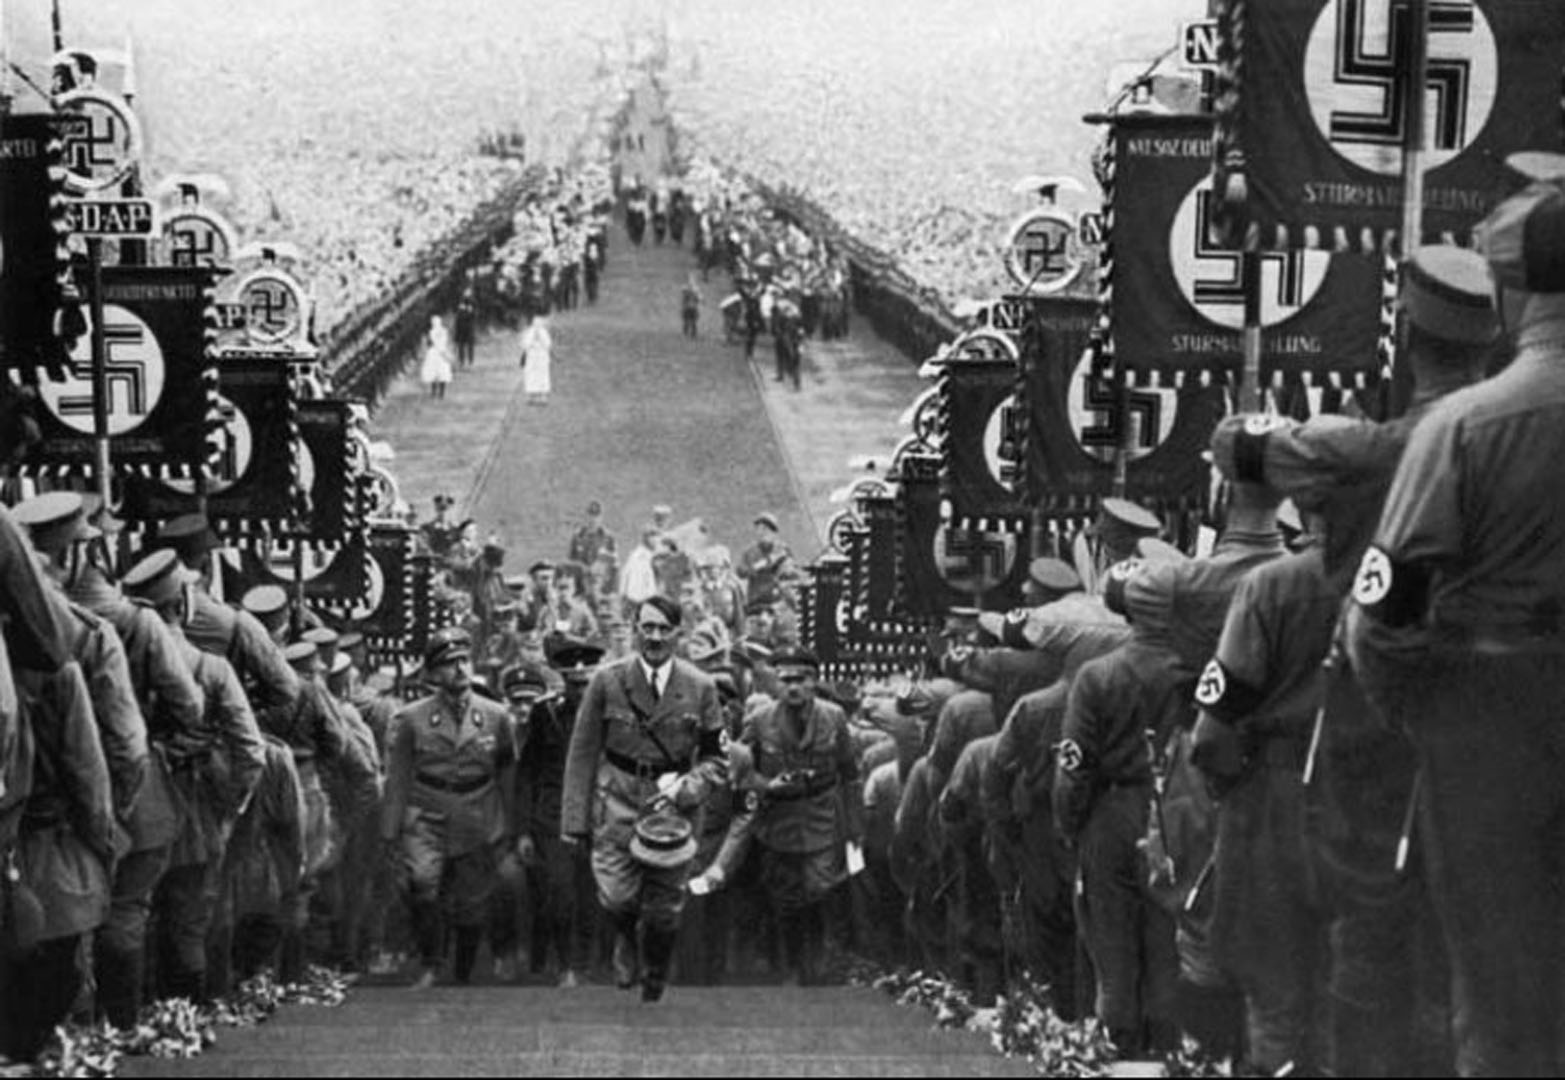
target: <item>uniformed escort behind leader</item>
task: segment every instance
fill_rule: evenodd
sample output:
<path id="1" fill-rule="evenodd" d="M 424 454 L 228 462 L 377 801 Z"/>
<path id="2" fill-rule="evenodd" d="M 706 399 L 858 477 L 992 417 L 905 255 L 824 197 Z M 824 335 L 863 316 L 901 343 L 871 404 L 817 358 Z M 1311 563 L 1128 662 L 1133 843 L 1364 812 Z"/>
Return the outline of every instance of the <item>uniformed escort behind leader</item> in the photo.
<path id="1" fill-rule="evenodd" d="M 862 814 L 857 762 L 844 709 L 815 695 L 820 662 L 808 651 L 794 649 L 775 658 L 783 698 L 771 706 L 750 715 L 742 739 L 754 751 L 756 771 L 764 782 L 763 799 L 756 835 L 761 848 L 762 880 L 776 910 L 788 965 L 801 984 L 809 985 L 819 980 L 825 937 L 823 902 L 832 889 L 846 880 L 845 842 L 862 843 Z"/>
<path id="2" fill-rule="evenodd" d="M 641 983 L 643 1001 L 658 1001 L 662 995 L 677 934 L 702 809 L 713 788 L 726 782 L 723 715 L 713 678 L 674 654 L 681 613 L 678 605 L 659 595 L 638 604 L 634 614 L 636 654 L 597 670 L 588 686 L 571 737 L 562 798 L 561 837 L 572 844 L 592 837 L 591 862 L 601 904 L 615 927 L 614 967 L 617 985 L 626 989 Z"/>
<path id="3" fill-rule="evenodd" d="M 396 847 L 405 876 L 411 918 L 422 967 L 414 989 L 431 987 L 444 950 L 440 901 L 448 901 L 455 940 L 454 977 L 459 984 L 469 980 L 496 884 L 499 857 L 514 843 L 515 731 L 508 709 L 472 692 L 471 641 L 465 630 L 449 627 L 432 635 L 425 652 L 424 677 L 436 692 L 404 708 L 393 720 L 387 759 L 387 781 L 381 821 L 381 840 Z"/>

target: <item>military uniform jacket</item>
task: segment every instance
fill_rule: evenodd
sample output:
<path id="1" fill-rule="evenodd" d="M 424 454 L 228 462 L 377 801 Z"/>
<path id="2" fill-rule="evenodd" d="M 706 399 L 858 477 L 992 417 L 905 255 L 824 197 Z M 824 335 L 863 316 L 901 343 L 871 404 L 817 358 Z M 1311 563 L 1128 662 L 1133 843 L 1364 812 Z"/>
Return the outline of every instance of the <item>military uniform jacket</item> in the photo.
<path id="1" fill-rule="evenodd" d="M 29 793 L 21 809 L 17 861 L 24 883 L 36 893 L 45 917 L 40 941 L 81 933 L 100 925 L 109 908 L 109 866 L 113 856 L 114 826 L 111 783 L 91 708 L 85 677 L 75 661 L 50 674 L 23 669 L 16 672 L 21 712 L 17 747 L 18 763 L 29 767 Z M 0 827 L 0 845 L 6 840 Z"/>
<path id="2" fill-rule="evenodd" d="M 148 604 L 125 597 L 116 586 L 107 581 L 94 569 L 88 568 L 70 588 L 70 598 L 112 624 L 125 651 L 131 681 L 152 743 L 197 731 L 202 723 L 204 699 L 183 657 L 176 634 Z"/>
<path id="3" fill-rule="evenodd" d="M 569 703 L 557 698 L 534 703 L 528 716 L 521 742 L 517 774 L 517 798 L 516 811 L 518 835 L 533 835 L 535 839 L 557 837 L 560 831 L 560 817 L 566 764 L 575 717 Z"/>
<path id="4" fill-rule="evenodd" d="M 657 776 L 670 771 L 681 775 L 672 799 L 677 809 L 692 821 L 698 835 L 701 830 L 700 811 L 713 789 L 726 782 L 727 759 L 723 747 L 724 722 L 715 681 L 693 665 L 676 657 L 662 696 L 655 699 L 638 656 L 633 655 L 600 668 L 591 679 L 579 709 L 568 754 L 562 799 L 561 832 L 568 835 L 594 834 L 597 842 L 628 845 L 644 803 L 657 792 Z M 642 763 L 635 773 L 611 762 L 610 753 L 623 762 Z"/>
<path id="5" fill-rule="evenodd" d="M 187 639 L 204 652 L 221 657 L 231 664 L 249 696 L 256 713 L 262 717 L 289 709 L 298 695 L 299 679 L 263 626 L 248 612 L 226 606 L 199 588 L 190 591 L 191 601 L 182 628 Z"/>
<path id="6" fill-rule="evenodd" d="M 117 820 L 128 826 L 148 775 L 149 755 L 147 729 L 134 694 L 125 651 L 112 625 L 80 605 L 70 604 L 75 632 L 74 653 L 88 681 L 89 694 L 102 748 L 109 767 Z"/>
<path id="7" fill-rule="evenodd" d="M 55 589 L 36 561 L 30 544 L 5 507 L 0 506 L 0 613 L 6 620 L 6 640 L 12 664 L 17 667 L 46 672 L 55 672 L 71 660 L 71 632 L 66 607 L 53 601 Z"/>
<path id="8" fill-rule="evenodd" d="M 186 658 L 205 699 L 204 727 L 198 738 L 169 745 L 169 755 L 174 784 L 184 801 L 185 825 L 174 847 L 173 866 L 201 863 L 221 857 L 233 823 L 259 781 L 265 754 L 262 736 L 237 675 L 228 661 L 185 643 Z"/>
<path id="9" fill-rule="evenodd" d="M 1321 549 L 1312 548 L 1259 567 L 1243 582 L 1234 597 L 1213 663 L 1207 667 L 1197 688 L 1197 703 L 1219 720 L 1236 725 L 1255 740 L 1290 736 L 1302 747 L 1308 738 L 1323 694 L 1323 668 L 1340 606 L 1340 593 L 1328 583 Z"/>
<path id="10" fill-rule="evenodd" d="M 471 692 L 460 702 L 441 692 L 406 706 L 393 720 L 381 821 L 382 839 L 394 840 L 405 826 L 418 818 L 443 830 L 446 855 L 457 856 L 510 840 L 515 834 L 513 805 L 517 751 L 515 726 L 508 709 Z"/>
<path id="11" fill-rule="evenodd" d="M 227 874 L 236 917 L 277 914 L 285 898 L 297 888 L 304 869 L 306 809 L 301 781 L 289 747 L 273 736 L 264 737 L 265 764 L 253 798 L 235 826 L 227 854 Z"/>
<path id="12" fill-rule="evenodd" d="M 1559 482 L 1558 466 L 1565 444 L 1565 356 L 1557 343 L 1526 344 L 1503 373 L 1440 399 L 1417 426 L 1398 467 L 1375 538 L 1353 587 L 1354 600 L 1374 617 L 1354 620 L 1353 646 L 1390 658 L 1402 650 L 1438 647 L 1499 653 L 1560 649 L 1565 637 L 1565 486 Z"/>
<path id="13" fill-rule="evenodd" d="M 818 851 L 844 842 L 841 815 L 845 812 L 849 836 L 861 836 L 861 794 L 858 783 L 858 767 L 845 712 L 837 705 L 817 698 L 809 701 L 796 734 L 787 704 L 780 702 L 748 718 L 741 740 L 753 750 L 757 775 L 768 781 L 787 774 L 799 778 L 789 791 L 766 795 L 755 834 L 760 844 L 777 851 L 800 853 Z"/>
<path id="14" fill-rule="evenodd" d="M 1074 840 L 1084 828 L 1098 799 L 1111 788 L 1146 786 L 1150 799 L 1153 764 L 1148 732 L 1160 743 L 1178 726 L 1187 724 L 1191 711 L 1190 684 L 1182 664 L 1168 647 L 1147 641 L 1137 634 L 1121 649 L 1084 664 L 1071 684 L 1058 752 L 1053 801 L 1056 822 L 1064 837 Z"/>

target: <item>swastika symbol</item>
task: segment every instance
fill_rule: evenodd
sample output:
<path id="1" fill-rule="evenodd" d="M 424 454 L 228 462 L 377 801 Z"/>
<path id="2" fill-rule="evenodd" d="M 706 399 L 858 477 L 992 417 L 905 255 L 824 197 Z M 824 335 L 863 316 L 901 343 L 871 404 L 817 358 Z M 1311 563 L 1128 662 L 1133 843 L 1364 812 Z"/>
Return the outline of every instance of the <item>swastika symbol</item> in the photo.
<path id="1" fill-rule="evenodd" d="M 1338 0 L 1326 5 L 1312 33 L 1306 57 L 1306 86 L 1315 122 L 1337 152 L 1362 167 L 1384 174 L 1398 173 L 1406 134 L 1409 99 L 1415 94 L 1408 65 L 1412 31 L 1410 0 Z M 1498 55 L 1493 33 L 1481 8 L 1472 0 L 1431 0 L 1429 5 L 1428 68 L 1421 96 L 1430 166 L 1435 168 L 1459 154 L 1477 138 L 1492 112 L 1497 86 Z"/>
<path id="2" fill-rule="evenodd" d="M 1023 235 L 1019 246 L 1022 266 L 1029 275 L 1041 277 L 1065 272 L 1068 268 L 1067 257 L 1069 233 L 1055 223 L 1046 221 L 1035 224 Z"/>
<path id="3" fill-rule="evenodd" d="M 111 113 L 87 114 L 85 125 L 71 125 L 72 137 L 66 142 L 64 150 L 68 169 L 72 172 L 85 177 L 95 176 L 95 170 L 100 167 L 115 168 L 118 164 L 117 154 L 113 152 L 120 142 L 119 120 Z M 105 156 L 98 156 L 98 147 L 110 147 L 110 153 Z"/>
<path id="4" fill-rule="evenodd" d="M 260 327 L 274 334 L 284 333 L 294 326 L 297 314 L 297 309 L 289 292 L 282 287 L 265 283 L 254 283 L 247 290 L 249 324 Z"/>
<path id="5" fill-rule="evenodd" d="M 1209 661 L 1200 678 L 1195 695 L 1197 703 L 1210 708 L 1220 702 L 1226 693 L 1226 677 L 1221 665 L 1215 658 Z"/>
<path id="6" fill-rule="evenodd" d="M 175 266 L 210 266 L 221 262 L 227 255 L 227 244 L 219 231 L 198 218 L 184 218 L 168 229 L 171 246 L 171 259 Z"/>
<path id="7" fill-rule="evenodd" d="M 1079 444 L 1092 456 L 1103 461 L 1111 461 L 1120 444 L 1125 423 L 1131 424 L 1131 433 L 1127 446 L 1131 461 L 1152 452 L 1167 438 L 1177 406 L 1175 391 L 1133 388 L 1127 391 L 1123 403 L 1110 380 L 1094 377 L 1089 370 L 1079 370 L 1075 383 L 1081 397 L 1071 396 L 1071 411 Z"/>
<path id="8" fill-rule="evenodd" d="M 1209 177 L 1198 182 L 1187 195 L 1175 215 L 1169 234 L 1169 255 L 1174 276 L 1184 297 L 1205 319 L 1227 329 L 1238 330 L 1244 323 L 1243 257 L 1240 252 L 1221 248 L 1213 243 L 1211 225 L 1217 206 Z M 1262 326 L 1271 327 L 1293 316 L 1313 299 L 1329 272 L 1331 255 L 1320 251 L 1258 252 L 1261 285 L 1260 312 Z"/>
<path id="9" fill-rule="evenodd" d="M 1393 580 L 1392 564 L 1388 556 L 1379 548 L 1371 546 L 1365 553 L 1353 586 L 1353 598 L 1360 606 L 1371 607 L 1383 601 L 1391 591 Z"/>
<path id="10" fill-rule="evenodd" d="M 166 369 L 160 345 L 148 326 L 133 312 L 112 303 L 104 311 L 104 336 L 106 352 L 108 427 L 110 436 L 127 434 L 139 427 L 156 408 L 165 385 Z M 88 434 L 94 432 L 91 335 L 84 335 L 73 349 L 65 381 L 40 385 L 40 396 L 53 414 L 71 429 Z"/>
<path id="11" fill-rule="evenodd" d="M 1003 534 L 951 529 L 938 529 L 935 534 L 935 565 L 942 578 L 956 590 L 976 596 L 989 591 L 1005 580 L 1015 565 L 1018 548 L 1015 537 Z"/>
<path id="12" fill-rule="evenodd" d="M 1214 305 L 1243 307 L 1244 295 L 1241 252 L 1216 248 L 1210 240 L 1215 207 L 1215 193 L 1209 189 L 1197 193 L 1196 257 L 1213 269 L 1222 268 L 1220 273 L 1203 272 L 1194 282 L 1193 299 L 1198 308 Z M 1301 251 L 1273 252 L 1267 251 L 1257 254 L 1262 263 L 1264 282 L 1268 265 L 1275 265 L 1276 303 L 1282 307 L 1296 309 L 1306 303 L 1305 272 L 1305 253 Z"/>

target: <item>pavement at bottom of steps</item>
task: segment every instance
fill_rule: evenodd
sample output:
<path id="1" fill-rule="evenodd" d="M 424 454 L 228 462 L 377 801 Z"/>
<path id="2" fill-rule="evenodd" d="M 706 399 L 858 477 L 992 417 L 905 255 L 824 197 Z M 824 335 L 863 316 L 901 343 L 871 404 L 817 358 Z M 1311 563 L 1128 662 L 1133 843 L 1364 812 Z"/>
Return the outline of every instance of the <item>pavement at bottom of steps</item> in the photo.
<path id="1" fill-rule="evenodd" d="M 391 987 L 355 990 L 340 1008 L 287 1007 L 268 1023 L 249 1029 L 224 1029 L 206 1055 L 186 1061 L 133 1060 L 123 1072 L 128 1076 L 515 1076 L 519 1075 L 630 1076 L 1035 1076 L 1027 1063 L 997 1056 L 979 1035 L 935 1029 L 925 1010 L 898 1006 L 883 994 L 865 988 L 673 987 L 662 1003 L 646 1006 L 629 993 L 595 986 L 566 991 L 536 988 L 446 987 L 423 992 Z"/>

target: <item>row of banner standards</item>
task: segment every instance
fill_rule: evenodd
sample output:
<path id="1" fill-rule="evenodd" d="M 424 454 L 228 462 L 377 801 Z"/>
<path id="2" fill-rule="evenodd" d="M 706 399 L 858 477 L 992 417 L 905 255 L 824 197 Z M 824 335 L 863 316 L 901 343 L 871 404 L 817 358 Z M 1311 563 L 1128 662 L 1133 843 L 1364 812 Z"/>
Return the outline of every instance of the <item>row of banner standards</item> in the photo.
<path id="1" fill-rule="evenodd" d="M 91 51 L 58 52 L 50 112 L 0 115 L 0 377 L 29 393 L 41 437 L 27 452 L 18 475 L 41 486 L 95 490 L 134 537 L 177 515 L 203 510 L 221 540 L 219 586 L 230 597 L 259 584 L 282 584 L 301 604 L 356 623 L 383 660 L 419 656 L 428 632 L 450 620 L 434 593 L 435 567 L 415 550 L 413 530 L 392 516 L 397 483 L 372 452 L 363 405 L 332 396 L 313 337 L 311 296 L 294 272 L 301 254 L 288 242 L 243 243 L 215 205 L 229 196 L 216 176 L 169 176 L 144 195 L 141 180 L 142 131 L 133 107 L 133 75 L 128 66 L 117 92 L 98 82 L 99 60 Z"/>
<path id="2" fill-rule="evenodd" d="M 1565 150 L 1560 95 L 1565 49 L 1565 5 L 1531 0 L 1212 0 L 1213 18 L 1182 27 L 1178 46 L 1190 81 L 1200 80 L 1199 109 L 1172 112 L 1154 91 L 1151 73 L 1090 122 L 1106 130 L 1095 164 L 1102 206 L 1077 214 L 1055 204 L 1055 196 L 1084 186 L 1067 178 L 1030 178 L 1046 202 L 1011 228 L 1005 262 L 1016 294 L 960 312 L 968 328 L 924 368 L 937 381 L 906 413 L 911 430 L 885 473 L 853 484 L 803 602 L 805 638 L 835 676 L 891 674 L 918 666 L 926 633 L 955 605 L 1003 611 L 1019 604 L 1031 557 L 1063 553 L 1106 495 L 1125 496 L 1159 510 L 1188 549 L 1210 501 L 1211 472 L 1201 455 L 1217 420 L 1234 408 L 1265 408 L 1300 416 L 1338 411 L 1349 398 L 1372 416 L 1394 409 L 1397 271 L 1408 244 L 1471 244 L 1474 226 L 1522 181 L 1505 163 L 1515 153 Z"/>

